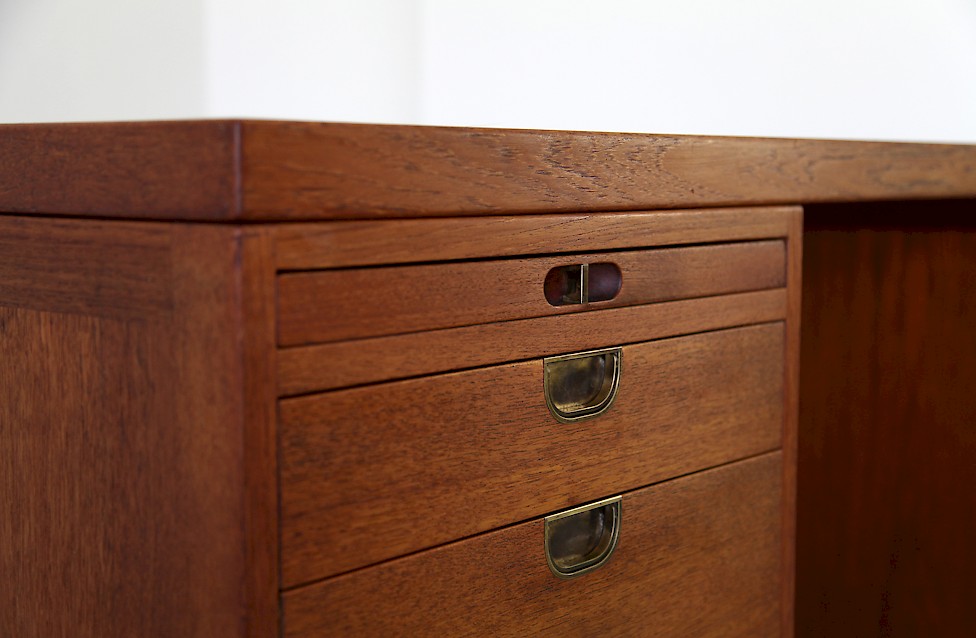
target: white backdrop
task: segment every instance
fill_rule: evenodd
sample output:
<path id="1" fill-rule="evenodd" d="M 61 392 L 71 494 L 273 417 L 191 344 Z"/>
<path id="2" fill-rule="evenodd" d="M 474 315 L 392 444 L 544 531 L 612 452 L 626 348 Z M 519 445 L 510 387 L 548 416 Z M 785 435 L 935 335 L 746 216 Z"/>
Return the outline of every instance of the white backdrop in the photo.
<path id="1" fill-rule="evenodd" d="M 245 117 L 676 133 L 960 141 L 976 142 L 976 0 L 600 0 L 276 0 L 0 0 L 0 122 L 205 117 Z"/>

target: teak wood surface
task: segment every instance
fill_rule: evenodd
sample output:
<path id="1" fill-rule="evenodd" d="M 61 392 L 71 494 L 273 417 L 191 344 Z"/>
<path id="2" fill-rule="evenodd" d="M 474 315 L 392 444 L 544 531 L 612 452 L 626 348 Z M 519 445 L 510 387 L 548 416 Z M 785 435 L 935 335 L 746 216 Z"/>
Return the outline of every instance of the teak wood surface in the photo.
<path id="1" fill-rule="evenodd" d="M 557 422 L 548 411 L 543 388 L 543 363 L 538 360 L 280 401 L 282 584 L 290 587 L 407 553 L 674 476 L 779 448 L 783 421 L 784 327 L 781 322 L 702 334 L 624 347 L 617 399 L 605 414 L 568 424 Z"/>
<path id="2" fill-rule="evenodd" d="M 544 556 L 542 520 L 534 520 L 283 594 L 284 635 L 290 638 L 307 638 L 324 635 L 351 636 L 696 636 L 720 638 L 780 635 L 781 588 L 781 454 L 776 452 L 624 494 L 619 544 L 606 565 L 572 580 L 557 579 L 549 570 Z"/>
<path id="3" fill-rule="evenodd" d="M 271 227 L 275 242 L 276 267 L 284 271 L 321 269 L 558 254 L 767 239 L 785 237 L 789 229 L 789 218 L 802 210 L 797 206 L 770 206 L 617 213 L 565 214 L 386 220 L 275 224 Z"/>
<path id="4" fill-rule="evenodd" d="M 783 430 L 781 446 L 783 470 L 782 511 L 782 575 L 781 586 L 782 604 L 781 635 L 785 638 L 793 638 L 795 627 L 797 495 L 798 423 L 798 406 L 800 398 L 801 360 L 801 327 L 803 244 L 803 213 L 798 211 L 788 217 L 789 230 L 787 236 L 787 308 L 785 324 L 786 347 L 784 353 L 784 409 Z"/>
<path id="5" fill-rule="evenodd" d="M 0 125 L 0 211 L 15 213 L 215 221 L 305 220 L 623 210 L 976 196 L 976 147 L 921 144 L 480 129 L 230 120 L 226 121 Z"/>
<path id="6" fill-rule="evenodd" d="M 976 201 L 963 205 L 928 204 L 814 208 L 809 211 L 805 238 L 797 557 L 797 632 L 799 636 L 961 636 L 974 634 L 973 593 L 976 589 L 976 493 L 976 280 Z"/>
<path id="7" fill-rule="evenodd" d="M 268 360 L 274 335 L 248 328 L 249 345 L 225 336 L 242 328 L 244 308 L 255 309 L 269 287 L 244 282 L 237 266 L 244 252 L 239 232 L 227 227 L 0 217 L 0 420 L 3 445 L 0 478 L 0 567 L 6 592 L 0 605 L 0 634 L 25 637 L 74 636 L 268 636 L 277 629 L 275 527 L 262 521 L 276 510 L 266 487 L 245 488 L 257 473 L 264 483 L 274 449 L 245 423 L 254 424 L 257 399 L 245 393 L 245 385 L 259 385 L 266 405 L 274 405 L 268 390 L 271 378 L 246 380 L 242 357 Z M 263 321 L 260 313 L 245 321 Z"/>
<path id="8" fill-rule="evenodd" d="M 348 269 L 282 274 L 278 279 L 278 343 L 284 347 L 446 328 L 673 300 L 785 287 L 785 242 L 769 241 L 605 253 L 590 253 L 545 257 L 376 268 Z M 611 263 L 620 269 L 620 289 L 610 301 L 552 306 L 545 297 L 544 283 L 551 268 L 583 264 Z"/>
<path id="9" fill-rule="evenodd" d="M 787 293 L 783 288 L 765 291 L 701 298 L 495 323 L 409 334 L 279 349 L 277 362 L 279 395 L 288 396 L 402 378 L 614 346 L 729 327 L 751 325 L 785 319 L 788 305 Z"/>

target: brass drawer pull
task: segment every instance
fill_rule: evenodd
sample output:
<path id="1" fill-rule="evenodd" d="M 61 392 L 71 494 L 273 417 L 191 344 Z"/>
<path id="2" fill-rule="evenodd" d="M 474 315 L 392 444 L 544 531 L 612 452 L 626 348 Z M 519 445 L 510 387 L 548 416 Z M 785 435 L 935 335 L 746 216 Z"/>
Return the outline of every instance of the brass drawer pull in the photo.
<path id="1" fill-rule="evenodd" d="M 620 380 L 622 353 L 620 347 L 544 358 L 544 388 L 547 405 L 553 416 L 560 422 L 570 422 L 598 415 L 607 410 L 615 399 Z"/>
<path id="2" fill-rule="evenodd" d="M 545 517 L 545 549 L 547 562 L 552 572 L 559 578 L 571 578 L 593 570 L 601 566 L 609 559 L 617 544 L 621 522 L 621 496 L 606 499 Z"/>

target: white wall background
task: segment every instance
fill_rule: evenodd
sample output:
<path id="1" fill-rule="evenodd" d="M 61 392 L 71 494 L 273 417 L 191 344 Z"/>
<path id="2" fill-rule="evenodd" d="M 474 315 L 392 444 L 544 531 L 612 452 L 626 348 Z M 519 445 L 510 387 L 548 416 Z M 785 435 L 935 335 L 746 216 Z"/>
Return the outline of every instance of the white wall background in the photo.
<path id="1" fill-rule="evenodd" d="M 681 133 L 976 142 L 976 0 L 590 0 L 86 0 L 0 0 L 0 122 L 205 117 L 240 117 Z"/>
<path id="2" fill-rule="evenodd" d="M 176 118 L 204 115 L 208 108 L 205 99 L 205 71 L 202 64 L 206 40 L 202 0 L 0 0 L 0 122 L 74 120 Z"/>

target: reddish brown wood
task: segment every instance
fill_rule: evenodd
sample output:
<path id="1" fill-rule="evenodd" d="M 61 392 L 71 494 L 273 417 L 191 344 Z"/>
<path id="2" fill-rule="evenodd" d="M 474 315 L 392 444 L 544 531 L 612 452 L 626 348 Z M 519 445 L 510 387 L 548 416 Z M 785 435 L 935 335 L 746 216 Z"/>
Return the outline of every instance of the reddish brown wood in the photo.
<path id="1" fill-rule="evenodd" d="M 626 213 L 596 213 L 588 215 L 552 215 L 490 216 L 469 218 L 357 221 L 318 223 L 288 223 L 273 226 L 276 240 L 278 267 L 283 270 L 307 270 L 368 265 L 395 264 L 479 258 L 580 252 L 686 244 L 755 240 L 786 236 L 787 206 Z"/>
<path id="2" fill-rule="evenodd" d="M 326 635 L 495 636 L 779 636 L 780 606 L 780 453 L 774 453 L 624 495 L 620 541 L 614 555 L 600 569 L 572 580 L 559 580 L 550 573 L 543 554 L 543 521 L 532 521 L 300 589 L 284 594 L 285 635 L 294 638 Z"/>
<path id="3" fill-rule="evenodd" d="M 604 415 L 571 424 L 560 424 L 549 414 L 543 390 L 543 364 L 539 360 L 280 401 L 281 454 L 282 581 L 286 588 L 627 489 L 773 449 L 780 445 L 783 416 L 784 335 L 782 322 L 624 347 L 618 399 Z"/>
<path id="4" fill-rule="evenodd" d="M 236 122 L 212 121 L 173 122 L 46 124 L 0 125 L 0 212 L 80 215 L 98 217 L 222 220 L 240 217 L 240 124 Z"/>
<path id="5" fill-rule="evenodd" d="M 2 217 L 3 231 L 0 235 L 0 298 L 4 305 L 39 310 L 87 315 L 122 320 L 136 320 L 173 312 L 172 237 L 159 226 L 143 224 L 120 224 L 112 227 L 99 223 L 86 224 L 56 219 L 42 221 L 27 217 Z"/>
<path id="6" fill-rule="evenodd" d="M 976 201 L 953 206 L 939 205 L 815 208 L 808 209 L 805 238 L 797 559 L 797 632 L 803 636 L 959 636 L 973 634 L 972 594 L 976 589 L 976 557 L 973 486 L 976 482 L 976 338 L 973 331 L 976 320 Z"/>
<path id="7" fill-rule="evenodd" d="M 278 391 L 280 395 L 292 395 L 387 380 L 625 344 L 722 328 L 780 320 L 786 317 L 787 295 L 784 289 L 773 290 L 611 309 L 601 311 L 514 321 L 412 334 L 284 349 L 278 351 Z"/>
<path id="8" fill-rule="evenodd" d="M 535 131 L 265 122 L 244 122 L 243 214 L 278 219 L 427 216 L 596 210 L 602 211 L 877 199 L 976 196 L 976 147 L 936 145 Z"/>
<path id="9" fill-rule="evenodd" d="M 274 612 L 274 597 L 255 600 L 254 566 L 268 560 L 254 555 L 248 514 L 254 507 L 245 494 L 245 474 L 258 467 L 245 450 L 246 423 L 258 398 L 244 398 L 241 343 L 226 336 L 241 329 L 241 291 L 234 269 L 241 256 L 239 242 L 230 228 L 0 218 L 0 239 L 17 238 L 19 250 L 0 250 L 0 393 L 0 437 L 4 441 L 0 477 L 0 568 L 8 594 L 0 602 L 0 626 L 6 636 L 244 636 L 257 616 Z"/>
<path id="10" fill-rule="evenodd" d="M 547 257 L 378 268 L 348 269 L 286 274 L 278 278 L 278 344 L 290 346 L 445 328 L 680 299 L 785 287 L 785 245 L 781 240 L 608 253 L 592 253 Z M 621 270 L 622 284 L 616 297 L 608 301 L 573 305 L 551 306 L 543 291 L 547 274 L 555 267 L 584 264 L 613 263 Z"/>
<path id="11" fill-rule="evenodd" d="M 5 125 L 0 128 L 0 212 L 201 220 L 310 220 L 638 210 L 715 206 L 976 196 L 976 146 L 681 136 L 254 121 Z"/>
<path id="12" fill-rule="evenodd" d="M 795 579 L 796 549 L 795 544 L 796 524 L 798 432 L 800 384 L 800 351 L 802 288 L 802 253 L 803 211 L 795 210 L 788 214 L 790 228 L 787 243 L 787 298 L 784 393 L 784 413 L 782 443 L 783 475 L 782 532 L 782 613 L 781 634 L 785 637 L 793 637 L 795 628 Z"/>
<path id="13" fill-rule="evenodd" d="M 279 544 L 278 529 L 276 371 L 275 367 L 274 246 L 272 237 L 266 228 L 249 228 L 238 231 L 240 274 L 240 300 L 243 334 L 240 346 L 243 350 L 244 420 L 244 524 L 246 532 L 246 577 L 247 638 L 279 636 L 280 623 L 278 599 L 279 579 Z"/>

